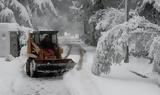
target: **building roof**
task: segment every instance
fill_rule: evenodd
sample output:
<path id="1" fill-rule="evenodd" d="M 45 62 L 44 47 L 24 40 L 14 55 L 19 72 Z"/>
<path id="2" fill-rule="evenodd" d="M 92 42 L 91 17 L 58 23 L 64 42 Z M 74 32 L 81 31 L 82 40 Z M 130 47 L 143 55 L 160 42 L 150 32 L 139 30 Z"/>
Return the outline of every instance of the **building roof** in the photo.
<path id="1" fill-rule="evenodd" d="M 17 23 L 0 23 L 0 32 L 4 32 L 13 31 L 19 31 L 20 27 Z"/>

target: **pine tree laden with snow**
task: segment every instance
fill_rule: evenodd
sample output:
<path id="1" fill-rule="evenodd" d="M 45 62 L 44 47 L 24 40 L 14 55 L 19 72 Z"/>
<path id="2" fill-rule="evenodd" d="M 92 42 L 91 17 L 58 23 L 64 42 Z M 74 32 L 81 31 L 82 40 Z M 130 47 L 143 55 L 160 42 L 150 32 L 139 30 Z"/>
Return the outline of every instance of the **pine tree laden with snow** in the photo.
<path id="1" fill-rule="evenodd" d="M 16 18 L 16 20 L 20 25 L 24 25 L 29 27 L 33 27 L 32 26 L 31 22 L 30 17 L 27 10 L 19 1 L 15 0 L 11 0 L 8 6 L 9 7 L 12 9 Z"/>
<path id="2" fill-rule="evenodd" d="M 56 10 L 54 5 L 52 1 L 50 0 L 0 0 L 0 13 L 1 11 L 0 20 L 2 22 L 15 22 L 23 26 L 34 28 L 34 27 L 38 25 L 36 24 L 37 25 L 32 25 L 34 24 L 32 20 L 35 18 L 33 17 L 40 17 L 42 18 L 44 16 L 48 16 L 50 18 L 54 18 L 59 15 L 58 14 L 57 10 Z M 46 26 L 44 25 L 43 25 L 44 27 Z M 53 15 L 50 15 L 51 14 Z"/>

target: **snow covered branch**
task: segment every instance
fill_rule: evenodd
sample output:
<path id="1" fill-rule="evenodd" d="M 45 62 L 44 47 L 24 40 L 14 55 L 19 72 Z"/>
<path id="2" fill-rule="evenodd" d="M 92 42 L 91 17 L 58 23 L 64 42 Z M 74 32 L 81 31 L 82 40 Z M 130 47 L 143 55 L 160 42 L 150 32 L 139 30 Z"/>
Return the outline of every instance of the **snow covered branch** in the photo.
<path id="1" fill-rule="evenodd" d="M 0 21 L 3 22 L 13 22 L 11 23 L 16 22 L 13 11 L 10 9 L 6 7 L 4 10 L 3 8 L 1 12 L 0 10 Z"/>

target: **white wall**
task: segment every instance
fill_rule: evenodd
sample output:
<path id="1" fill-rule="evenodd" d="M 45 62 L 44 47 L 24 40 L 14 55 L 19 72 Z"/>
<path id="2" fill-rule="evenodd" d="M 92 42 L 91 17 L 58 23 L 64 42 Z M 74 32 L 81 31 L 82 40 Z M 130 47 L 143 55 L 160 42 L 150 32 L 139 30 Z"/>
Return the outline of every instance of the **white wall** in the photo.
<path id="1" fill-rule="evenodd" d="M 10 53 L 10 31 L 18 31 L 19 29 L 19 25 L 15 23 L 0 23 L 0 57 L 4 57 L 9 55 Z"/>
<path id="2" fill-rule="evenodd" d="M 10 39 L 9 32 L 3 31 L 5 32 L 1 31 L 0 32 L 0 57 L 4 57 L 10 54 Z"/>

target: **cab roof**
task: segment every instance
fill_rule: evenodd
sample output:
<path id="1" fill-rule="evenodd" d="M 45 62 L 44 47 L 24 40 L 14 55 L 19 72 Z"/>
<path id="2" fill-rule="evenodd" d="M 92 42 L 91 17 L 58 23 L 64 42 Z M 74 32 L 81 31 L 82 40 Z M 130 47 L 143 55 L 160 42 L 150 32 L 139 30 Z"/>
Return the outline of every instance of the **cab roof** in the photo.
<path id="1" fill-rule="evenodd" d="M 52 31 L 48 30 L 50 31 L 33 31 L 34 34 L 45 34 L 54 35 L 58 33 L 60 31 Z"/>

